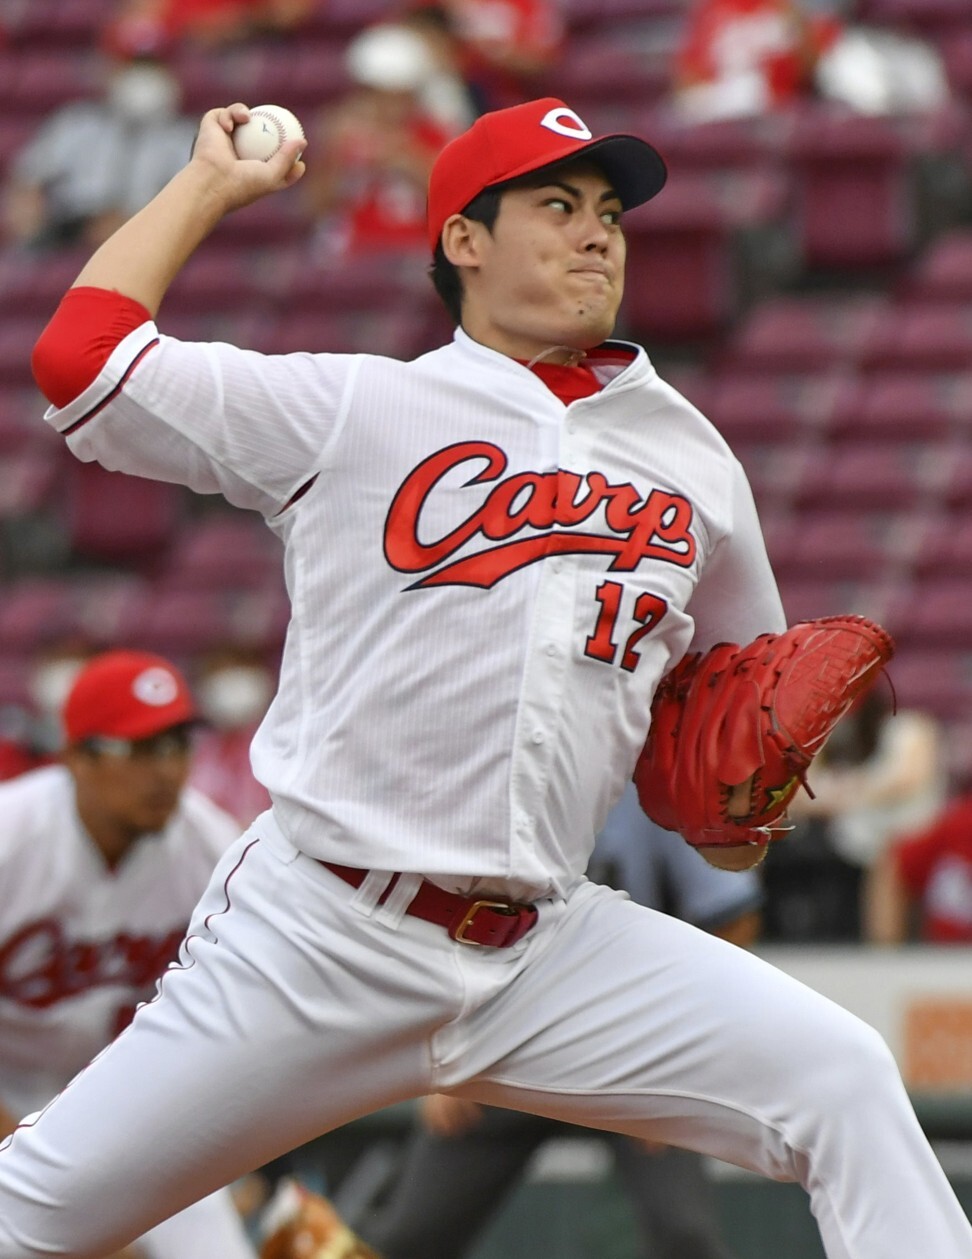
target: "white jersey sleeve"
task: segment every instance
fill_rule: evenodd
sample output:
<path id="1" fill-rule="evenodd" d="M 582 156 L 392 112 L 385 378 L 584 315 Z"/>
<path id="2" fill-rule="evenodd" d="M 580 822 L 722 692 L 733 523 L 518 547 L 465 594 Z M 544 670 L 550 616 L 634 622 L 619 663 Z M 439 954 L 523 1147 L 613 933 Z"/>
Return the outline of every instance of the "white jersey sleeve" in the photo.
<path id="1" fill-rule="evenodd" d="M 155 324 L 149 321 L 128 335 L 116 348 L 96 380 L 64 409 L 50 408 L 44 418 L 67 439 L 74 454 L 86 462 L 97 460 L 107 469 L 185 485 L 199 493 L 220 493 L 231 503 L 273 516 L 322 468 L 338 427 L 359 356 L 297 354 L 270 357 L 222 343 L 191 343 L 160 336 Z"/>
<path id="2" fill-rule="evenodd" d="M 737 459 L 733 459 L 731 465 L 733 479 L 731 496 L 732 526 L 718 542 L 688 605 L 695 629 L 690 649 L 705 651 L 718 642 L 731 641 L 746 644 L 762 633 L 776 633 L 786 628 L 786 621 L 776 581 L 772 572 L 753 497 L 745 472 Z"/>

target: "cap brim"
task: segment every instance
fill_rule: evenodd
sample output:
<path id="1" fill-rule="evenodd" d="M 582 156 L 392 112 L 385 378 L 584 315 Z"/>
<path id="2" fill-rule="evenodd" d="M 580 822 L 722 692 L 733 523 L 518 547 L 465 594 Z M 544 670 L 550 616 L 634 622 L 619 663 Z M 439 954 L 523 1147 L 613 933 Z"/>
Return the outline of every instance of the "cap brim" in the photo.
<path id="1" fill-rule="evenodd" d="M 623 209 L 627 210 L 647 202 L 660 192 L 666 183 L 668 173 L 666 165 L 660 154 L 647 142 L 636 136 L 624 134 L 616 134 L 601 137 L 581 146 L 573 144 L 565 148 L 562 154 L 551 158 L 539 166 L 527 166 L 506 176 L 493 187 L 500 187 L 531 174 L 537 174 L 565 163 L 590 157 L 602 168 L 620 198 Z"/>

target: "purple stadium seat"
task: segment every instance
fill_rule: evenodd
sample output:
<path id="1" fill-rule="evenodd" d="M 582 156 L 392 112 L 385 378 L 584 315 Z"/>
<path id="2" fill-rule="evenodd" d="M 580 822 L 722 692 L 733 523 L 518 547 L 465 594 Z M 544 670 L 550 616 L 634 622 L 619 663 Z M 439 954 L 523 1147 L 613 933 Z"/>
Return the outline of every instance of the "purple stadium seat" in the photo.
<path id="1" fill-rule="evenodd" d="M 119 619 L 116 629 L 119 639 L 137 649 L 154 651 L 180 659 L 231 641 L 230 622 L 225 597 L 222 592 L 199 590 L 190 591 L 180 590 L 170 591 L 150 586 L 141 598 L 129 605 Z"/>
<path id="2" fill-rule="evenodd" d="M 886 301 L 880 296 L 856 293 L 849 295 L 783 295 L 766 299 L 757 305 L 727 342 L 722 355 L 723 363 L 741 368 L 758 367 L 780 371 L 807 372 L 854 363 L 866 338 L 879 320 Z"/>
<path id="3" fill-rule="evenodd" d="M 67 464 L 64 501 L 61 505 L 62 520 L 72 549 L 77 557 L 142 566 L 154 563 L 171 541 L 180 520 L 185 500 L 182 488 L 166 483 L 107 471 L 97 464 L 72 460 Z"/>
<path id="4" fill-rule="evenodd" d="M 671 178 L 663 197 L 630 211 L 624 220 L 628 243 L 628 263 L 623 318 L 637 338 L 666 341 L 705 336 L 724 328 L 742 305 L 741 265 L 748 240 L 775 238 L 786 231 L 786 185 L 780 177 L 758 172 L 693 172 Z M 777 257 L 776 251 L 763 248 L 762 257 Z"/>
<path id="5" fill-rule="evenodd" d="M 731 444 L 749 442 L 786 443 L 810 434 L 824 427 L 843 378 L 840 372 L 813 374 L 767 373 L 737 370 L 714 374 L 709 390 L 707 415 Z"/>
<path id="6" fill-rule="evenodd" d="M 796 501 L 806 509 L 828 510 L 841 508 L 853 511 L 882 511 L 895 513 L 909 511 L 920 501 L 926 489 L 927 473 L 922 459 L 917 457 L 914 449 L 904 444 L 876 447 L 870 443 L 847 443 L 834 447 L 821 447 L 808 453 L 801 470 L 796 488 Z"/>
<path id="7" fill-rule="evenodd" d="M 972 573 L 972 516 L 960 511 L 950 514 L 939 514 L 917 518 L 913 523 L 910 531 L 908 552 L 912 571 L 923 577 L 928 575 L 945 576 L 952 574 Z"/>
<path id="8" fill-rule="evenodd" d="M 937 466 L 935 482 L 943 504 L 954 511 L 968 512 L 972 507 L 972 452 L 967 437 L 947 446 L 941 447 L 934 461 Z"/>
<path id="9" fill-rule="evenodd" d="M 922 649 L 916 645 L 900 648 L 887 669 L 899 708 L 921 710 L 945 720 L 961 717 L 967 714 L 972 706 L 972 675 L 963 666 L 960 653 L 953 649 Z"/>
<path id="10" fill-rule="evenodd" d="M 939 577 L 930 576 L 915 583 L 911 589 L 900 593 L 889 618 L 889 628 L 899 641 L 926 648 L 949 648 L 967 652 L 972 641 L 972 603 L 967 575 L 952 574 Z"/>
<path id="11" fill-rule="evenodd" d="M 858 582 L 841 581 L 825 577 L 784 577 L 779 580 L 780 592 L 788 624 L 803 620 L 814 619 L 825 616 L 852 613 L 868 614 L 870 610 L 866 589 Z"/>
<path id="12" fill-rule="evenodd" d="M 225 247 L 200 250 L 179 274 L 166 294 L 165 309 L 166 320 L 172 312 L 184 315 L 237 310 L 248 307 L 261 296 L 261 289 L 255 277 L 255 263 L 244 248 Z"/>
<path id="13" fill-rule="evenodd" d="M 804 261 L 810 268 L 865 268 L 902 259 L 915 244 L 919 225 L 910 184 L 910 153 L 904 138 L 891 121 L 811 104 L 800 113 L 791 138 L 791 166 L 795 189 L 795 225 Z"/>
<path id="14" fill-rule="evenodd" d="M 32 318 L 23 321 L 9 313 L 0 320 L 0 389 L 27 389 L 33 382 L 30 360 L 34 345 L 43 327 L 43 322 Z"/>
<path id="15" fill-rule="evenodd" d="M 61 298 L 74 281 L 90 254 L 89 249 L 77 249 L 73 247 L 40 254 L 9 250 L 0 254 L 0 316 L 15 314 L 20 322 L 27 317 L 33 318 L 38 333 L 54 312 Z"/>
<path id="16" fill-rule="evenodd" d="M 0 648 L 5 654 L 9 651 L 29 653 L 46 640 L 67 636 L 76 629 L 69 588 L 63 581 L 50 578 L 28 577 L 7 585 L 0 603 Z"/>
<path id="17" fill-rule="evenodd" d="M 950 84 L 956 95 L 967 100 L 972 100 L 972 25 L 966 25 L 942 35 L 938 42 Z"/>
<path id="18" fill-rule="evenodd" d="M 777 545 L 772 556 L 778 577 L 850 579 L 857 581 L 878 579 L 887 561 L 892 532 L 887 518 L 881 514 L 841 510 L 832 512 L 814 511 L 801 513 L 792 520 L 786 532 L 785 545 Z"/>
<path id="19" fill-rule="evenodd" d="M 905 287 L 909 296 L 938 301 L 972 301 L 972 230 L 964 226 L 946 232 L 933 241 L 910 270 Z"/>
<path id="20" fill-rule="evenodd" d="M 857 442 L 933 442 L 945 439 L 959 427 L 963 407 L 972 407 L 972 376 L 965 390 L 955 375 L 891 367 L 848 379 L 829 418 L 828 434 L 833 440 Z"/>
<path id="21" fill-rule="evenodd" d="M 959 371 L 966 370 L 972 362 L 972 302 L 927 300 L 916 298 L 901 298 L 889 309 L 861 348 L 860 363 L 868 367 L 883 367 L 916 368 L 926 370 Z"/>
<path id="22" fill-rule="evenodd" d="M 167 557 L 161 579 L 168 588 L 197 589 L 262 589 L 280 579 L 283 557 L 279 542 L 260 519 L 247 513 L 232 514 L 214 513 L 188 523 L 177 537 Z"/>

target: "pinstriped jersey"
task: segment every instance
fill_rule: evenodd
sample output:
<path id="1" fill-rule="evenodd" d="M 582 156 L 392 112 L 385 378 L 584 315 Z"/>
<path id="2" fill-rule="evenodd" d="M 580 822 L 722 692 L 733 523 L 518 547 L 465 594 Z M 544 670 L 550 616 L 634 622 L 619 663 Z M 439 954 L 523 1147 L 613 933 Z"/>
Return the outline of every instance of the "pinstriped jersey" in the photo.
<path id="1" fill-rule="evenodd" d="M 174 481 L 261 513 L 284 543 L 286 581 L 292 607 L 277 694 L 251 748 L 254 771 L 271 793 L 278 822 L 293 844 L 316 857 L 369 869 L 418 872 L 453 891 L 491 889 L 517 898 L 564 893 L 585 870 L 594 837 L 626 782 L 647 733 L 650 701 L 659 677 L 689 649 L 783 628 L 782 610 L 744 471 L 712 424 L 658 376 L 643 349 L 611 342 L 588 356 L 602 390 L 565 406 L 529 369 L 457 331 L 453 342 L 409 363 L 370 355 L 299 354 L 269 357 L 227 345 L 179 343 L 147 323 L 120 343 L 96 381 L 67 407 L 46 414 L 80 458 L 139 475 Z"/>

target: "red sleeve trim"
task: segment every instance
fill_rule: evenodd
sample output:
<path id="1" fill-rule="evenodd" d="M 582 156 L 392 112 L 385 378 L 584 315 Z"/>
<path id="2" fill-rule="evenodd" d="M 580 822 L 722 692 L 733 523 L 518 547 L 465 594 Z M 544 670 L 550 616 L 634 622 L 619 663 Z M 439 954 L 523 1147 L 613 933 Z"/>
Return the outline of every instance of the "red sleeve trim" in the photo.
<path id="1" fill-rule="evenodd" d="M 128 334 L 152 319 L 148 309 L 133 299 L 112 290 L 81 286 L 68 290 L 34 347 L 31 362 L 34 377 L 41 392 L 58 408 L 66 406 L 77 397 L 95 380 L 116 347 Z"/>

